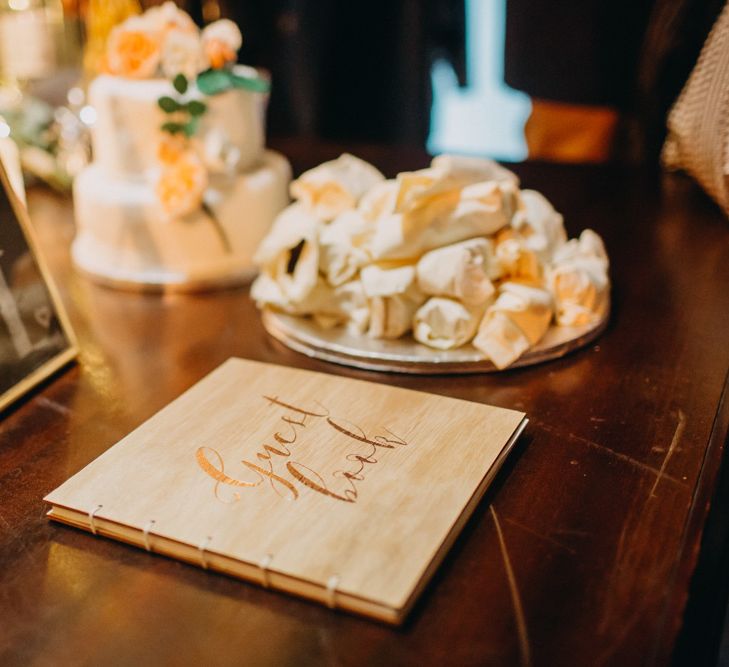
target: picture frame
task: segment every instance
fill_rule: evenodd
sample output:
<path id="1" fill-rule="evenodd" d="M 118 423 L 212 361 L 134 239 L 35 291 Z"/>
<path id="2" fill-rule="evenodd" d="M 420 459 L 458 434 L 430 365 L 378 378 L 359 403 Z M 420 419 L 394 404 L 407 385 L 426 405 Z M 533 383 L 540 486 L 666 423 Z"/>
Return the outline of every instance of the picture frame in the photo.
<path id="1" fill-rule="evenodd" d="M 11 186 L 6 170 L 0 161 L 0 412 L 4 412 L 9 406 L 76 358 L 78 353 L 77 341 L 50 273 L 44 260 L 26 209 Z"/>

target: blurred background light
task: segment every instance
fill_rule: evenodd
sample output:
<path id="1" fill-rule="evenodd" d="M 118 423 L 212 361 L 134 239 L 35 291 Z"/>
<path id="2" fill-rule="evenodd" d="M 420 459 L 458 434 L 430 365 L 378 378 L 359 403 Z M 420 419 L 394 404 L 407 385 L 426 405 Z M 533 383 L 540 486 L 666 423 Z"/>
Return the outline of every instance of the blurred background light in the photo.
<path id="1" fill-rule="evenodd" d="M 450 66 L 443 61 L 437 61 L 432 70 L 433 102 L 428 150 L 432 153 L 451 152 L 482 154 L 506 161 L 520 161 L 526 159 L 527 151 L 523 129 L 531 108 L 529 96 L 508 87 L 503 80 L 505 25 L 505 0 L 466 0 L 467 24 L 466 42 L 469 84 L 467 88 L 459 88 L 456 77 Z"/>

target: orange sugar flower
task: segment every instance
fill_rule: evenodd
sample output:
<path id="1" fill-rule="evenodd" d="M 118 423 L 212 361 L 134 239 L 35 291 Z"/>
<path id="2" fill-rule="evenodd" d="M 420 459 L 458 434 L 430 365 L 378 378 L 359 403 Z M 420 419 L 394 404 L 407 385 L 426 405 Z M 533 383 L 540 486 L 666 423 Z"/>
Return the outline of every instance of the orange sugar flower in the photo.
<path id="1" fill-rule="evenodd" d="M 203 29 L 201 36 L 204 53 L 212 68 L 219 69 L 230 63 L 235 62 L 238 50 L 242 44 L 242 38 L 239 28 L 234 22 L 227 19 L 221 19 L 210 24 Z"/>
<path id="2" fill-rule="evenodd" d="M 158 146 L 157 152 L 157 156 L 160 162 L 165 165 L 172 165 L 179 161 L 187 150 L 189 150 L 187 138 L 180 134 L 176 134 L 172 135 L 164 133 Z"/>
<path id="3" fill-rule="evenodd" d="M 220 69 L 224 67 L 230 62 L 236 61 L 236 52 L 223 42 L 218 40 L 210 40 L 204 43 L 204 51 L 211 68 L 216 69 Z"/>
<path id="4" fill-rule="evenodd" d="M 157 34 L 146 30 L 143 26 L 135 27 L 135 22 L 128 20 L 112 30 L 107 45 L 106 61 L 109 72 L 115 75 L 135 79 L 152 77 L 156 72 L 160 59 L 160 46 Z"/>
<path id="5" fill-rule="evenodd" d="M 166 213 L 171 217 L 181 217 L 200 208 L 208 180 L 205 168 L 201 161 L 191 150 L 180 156 L 177 161 L 164 167 L 156 186 L 156 194 Z"/>

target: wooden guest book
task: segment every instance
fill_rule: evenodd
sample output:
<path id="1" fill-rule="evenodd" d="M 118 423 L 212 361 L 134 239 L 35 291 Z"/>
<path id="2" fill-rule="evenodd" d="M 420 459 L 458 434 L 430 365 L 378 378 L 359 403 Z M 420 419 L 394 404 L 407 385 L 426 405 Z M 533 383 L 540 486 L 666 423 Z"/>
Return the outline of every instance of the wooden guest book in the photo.
<path id="1" fill-rule="evenodd" d="M 357 380 L 232 358 L 46 497 L 52 519 L 185 561 L 391 623 L 401 622 L 469 517 L 527 421 L 520 412 Z"/>

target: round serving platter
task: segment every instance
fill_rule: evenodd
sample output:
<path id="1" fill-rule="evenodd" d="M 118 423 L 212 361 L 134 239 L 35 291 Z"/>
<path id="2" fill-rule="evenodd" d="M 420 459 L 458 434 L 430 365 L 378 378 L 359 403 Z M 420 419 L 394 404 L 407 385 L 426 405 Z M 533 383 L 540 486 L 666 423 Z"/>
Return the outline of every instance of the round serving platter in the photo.
<path id="1" fill-rule="evenodd" d="M 458 374 L 496 372 L 501 371 L 478 350 L 469 344 L 456 349 L 443 351 L 434 349 L 418 343 L 410 335 L 394 340 L 386 340 L 351 334 L 341 327 L 325 329 L 309 318 L 289 315 L 266 309 L 262 313 L 263 324 L 268 333 L 291 349 L 317 359 L 368 370 L 417 374 Z M 578 327 L 552 326 L 538 344 L 529 350 L 505 370 L 537 364 L 557 358 L 588 344 L 600 335 L 607 325 L 609 318 L 609 308 L 602 319 L 595 324 Z"/>

